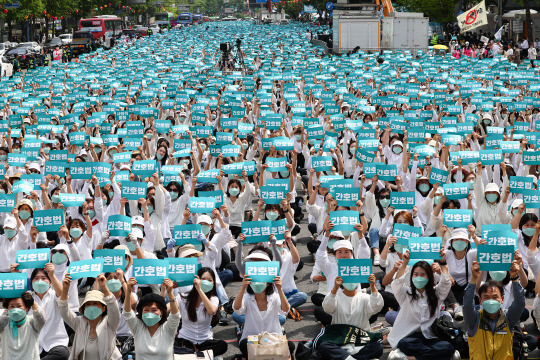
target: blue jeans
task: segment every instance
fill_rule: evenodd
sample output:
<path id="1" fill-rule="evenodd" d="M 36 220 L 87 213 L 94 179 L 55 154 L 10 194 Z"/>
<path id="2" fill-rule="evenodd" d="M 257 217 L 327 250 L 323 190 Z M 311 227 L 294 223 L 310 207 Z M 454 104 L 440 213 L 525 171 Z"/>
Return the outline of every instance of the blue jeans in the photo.
<path id="1" fill-rule="evenodd" d="M 326 341 L 319 344 L 316 350 L 321 354 L 324 359 L 344 360 L 349 357 L 349 353 L 338 345 L 331 342 Z M 368 342 L 356 355 L 351 355 L 354 359 L 363 360 L 372 359 L 376 359 L 381 357 L 383 353 L 383 345 L 379 342 Z"/>
<path id="2" fill-rule="evenodd" d="M 379 229 L 375 228 L 371 228 L 369 231 L 369 236 L 370 244 L 371 248 L 375 248 L 379 249 Z"/>
<path id="3" fill-rule="evenodd" d="M 239 315 L 235 312 L 233 312 L 232 317 L 233 321 L 234 321 L 239 325 L 241 326 L 244 325 L 245 321 L 245 315 Z M 278 315 L 280 324 L 280 325 L 284 326 L 283 325 L 286 321 L 286 317 L 282 315 Z"/>
<path id="4" fill-rule="evenodd" d="M 446 341 L 443 341 L 439 339 L 426 339 L 421 332 L 416 332 L 401 339 L 398 343 L 397 348 L 401 350 L 406 356 L 413 356 L 418 360 L 430 360 L 435 359 L 446 360 L 450 360 L 453 356 L 455 350 L 452 344 Z"/>
<path id="5" fill-rule="evenodd" d="M 224 285 L 219 284 L 218 286 L 217 284 L 216 291 L 221 305 L 228 303 L 228 298 L 223 286 Z"/>
<path id="6" fill-rule="evenodd" d="M 220 279 L 223 286 L 224 287 L 228 285 L 233 279 L 233 273 L 232 271 L 228 269 L 224 269 L 224 270 L 218 272 L 218 275 Z"/>
<path id="7" fill-rule="evenodd" d="M 286 294 L 289 304 L 291 308 L 297 308 L 307 302 L 307 294 L 302 292 L 297 292 L 289 296 Z"/>

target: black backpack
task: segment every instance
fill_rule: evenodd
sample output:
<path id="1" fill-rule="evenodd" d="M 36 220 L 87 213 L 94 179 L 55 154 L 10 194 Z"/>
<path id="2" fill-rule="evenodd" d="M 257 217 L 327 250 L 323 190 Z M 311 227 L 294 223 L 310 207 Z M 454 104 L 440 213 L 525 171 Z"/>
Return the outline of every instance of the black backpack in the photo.
<path id="1" fill-rule="evenodd" d="M 455 350 L 459 352 L 462 358 L 469 358 L 469 348 L 467 340 L 465 338 L 465 332 L 461 325 L 454 321 L 451 317 L 447 316 L 441 316 L 432 323 L 431 329 L 438 338 L 442 340 L 446 341 L 452 344 Z"/>

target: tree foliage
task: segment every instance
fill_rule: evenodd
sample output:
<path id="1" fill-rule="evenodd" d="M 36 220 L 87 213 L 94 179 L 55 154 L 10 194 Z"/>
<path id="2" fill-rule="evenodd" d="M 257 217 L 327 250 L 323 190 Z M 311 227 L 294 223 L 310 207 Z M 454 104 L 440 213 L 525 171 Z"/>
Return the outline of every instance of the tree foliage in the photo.
<path id="1" fill-rule="evenodd" d="M 425 16 L 430 18 L 430 20 L 442 23 L 450 23 L 456 21 L 455 10 L 458 0 L 395 0 L 393 3 L 395 9 L 402 9 L 403 11 L 424 13 Z"/>

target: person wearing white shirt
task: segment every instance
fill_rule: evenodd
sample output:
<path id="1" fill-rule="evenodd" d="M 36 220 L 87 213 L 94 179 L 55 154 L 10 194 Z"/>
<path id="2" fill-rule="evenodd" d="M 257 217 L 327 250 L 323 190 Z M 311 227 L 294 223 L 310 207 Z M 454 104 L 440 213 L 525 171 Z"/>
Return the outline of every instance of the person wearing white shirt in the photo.
<path id="1" fill-rule="evenodd" d="M 449 293 L 452 284 L 446 263 L 446 251 L 441 248 L 441 274 L 439 282 L 436 286 L 434 274 L 430 265 L 424 261 L 418 261 L 410 269 L 408 265 L 411 253 L 407 250 L 403 256 L 403 260 L 395 279 L 392 283 L 392 289 L 401 307 L 393 327 L 388 336 L 388 341 L 394 350 L 389 354 L 389 360 L 396 360 L 407 359 L 407 356 L 413 356 L 420 359 L 439 359 L 444 360 L 459 359 L 459 354 L 450 343 L 437 338 L 431 329 L 433 322 L 438 318 L 440 311 L 440 306 Z"/>
<path id="2" fill-rule="evenodd" d="M 357 291 L 358 284 L 352 283 L 343 283 L 343 280 L 339 275 L 335 280 L 334 286 L 329 294 L 327 294 L 323 302 L 323 308 L 328 314 L 332 315 L 332 325 L 340 324 L 351 325 L 366 331 L 370 330 L 369 318 L 377 313 L 382 309 L 384 302 L 382 297 L 378 292 L 375 286 L 376 280 L 375 275 L 371 274 L 369 277 L 369 282 L 371 291 L 370 295 Z M 317 349 L 324 359 L 342 359 L 347 360 L 380 358 L 383 353 L 383 347 L 381 343 L 376 341 L 370 342 L 362 347 L 356 354 L 350 355 L 345 349 L 334 343 L 327 341 L 321 343 L 317 343 Z"/>
<path id="3" fill-rule="evenodd" d="M 39 337 L 39 351 L 41 359 L 50 360 L 67 360 L 69 357 L 68 342 L 68 336 L 64 326 L 58 325 L 63 323 L 58 307 L 57 301 L 61 295 L 62 287 L 61 283 L 54 274 L 55 266 L 51 263 L 47 263 L 44 269 L 34 269 L 31 274 L 30 279 L 33 290 L 32 295 L 37 305 L 45 312 L 46 316 L 45 323 Z"/>
<path id="4" fill-rule="evenodd" d="M 11 264 L 15 263 L 16 253 L 19 250 L 28 250 L 28 236 L 24 226 L 18 216 L 18 211 L 14 208 L 12 211 L 13 216 L 6 217 L 3 224 L 4 226 L 4 234 L 0 236 L 0 246 L 2 250 L 0 253 L 0 272 L 9 272 L 10 270 Z"/>
<path id="5" fill-rule="evenodd" d="M 206 267 L 200 268 L 193 281 L 193 286 L 188 293 L 175 295 L 179 307 L 182 320 L 182 326 L 178 333 L 174 343 L 175 353 L 182 353 L 179 349 L 184 348 L 200 351 L 211 350 L 215 359 L 226 352 L 228 347 L 226 341 L 213 339 L 212 329 L 212 322 L 214 315 L 218 313 L 219 301 L 215 285 L 216 283 L 216 276 L 214 271 Z"/>
<path id="6" fill-rule="evenodd" d="M 167 313 L 167 306 L 163 297 L 157 294 L 151 293 L 142 297 L 137 305 L 137 315 L 132 311 L 131 297 L 126 297 L 124 304 L 123 316 L 127 323 L 134 337 L 135 349 L 136 358 L 148 360 L 173 360 L 173 348 L 174 340 L 178 326 L 180 322 L 180 314 L 178 305 L 175 297 L 173 293 L 173 282 L 169 279 L 165 279 L 161 285 L 165 287 L 169 299 L 170 313 Z M 136 279 L 132 277 L 128 280 L 127 287 L 127 292 L 131 293 L 137 284 Z"/>
<path id="7" fill-rule="evenodd" d="M 244 214 L 248 199 L 249 201 L 251 190 L 251 186 L 247 177 L 247 173 L 244 169 L 242 172 L 242 178 L 244 181 L 245 187 L 243 187 L 240 181 L 236 179 L 230 179 L 227 185 L 227 192 L 223 191 L 220 181 L 219 186 L 223 192 L 223 203 L 227 206 L 229 213 L 229 228 L 234 238 L 237 238 L 241 231 L 241 225 L 244 220 Z"/>
<path id="8" fill-rule="evenodd" d="M 239 345 L 240 350 L 245 359 L 247 356 L 247 337 L 251 335 L 257 335 L 264 331 L 271 333 L 283 334 L 279 319 L 279 315 L 283 316 L 289 312 L 289 304 L 285 295 L 282 289 L 282 282 L 280 277 L 276 276 L 272 284 L 264 282 L 252 282 L 250 277 L 244 276 L 242 286 L 233 304 L 233 308 L 236 314 L 240 315 L 245 315 L 245 323 Z M 270 250 L 265 251 L 259 250 L 251 255 L 270 261 Z M 246 258 L 246 260 L 255 260 L 255 258 L 250 259 Z"/>

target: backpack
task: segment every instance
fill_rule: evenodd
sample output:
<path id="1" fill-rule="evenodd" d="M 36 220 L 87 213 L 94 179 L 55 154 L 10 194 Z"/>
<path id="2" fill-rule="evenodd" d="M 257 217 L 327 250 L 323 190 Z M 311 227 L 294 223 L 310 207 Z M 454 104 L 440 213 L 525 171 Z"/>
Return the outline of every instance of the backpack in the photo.
<path id="1" fill-rule="evenodd" d="M 528 358 L 529 349 L 528 348 L 528 344 L 526 343 L 524 335 L 518 327 L 516 327 L 513 332 L 513 345 L 512 343 L 513 358 L 516 360 L 523 360 Z"/>
<path id="2" fill-rule="evenodd" d="M 453 345 L 455 350 L 459 352 L 462 358 L 469 358 L 469 348 L 467 340 L 465 338 L 465 332 L 461 325 L 454 321 L 451 317 L 447 316 L 441 316 L 434 321 L 431 327 L 431 329 L 438 338 L 445 341 L 449 342 Z"/>

